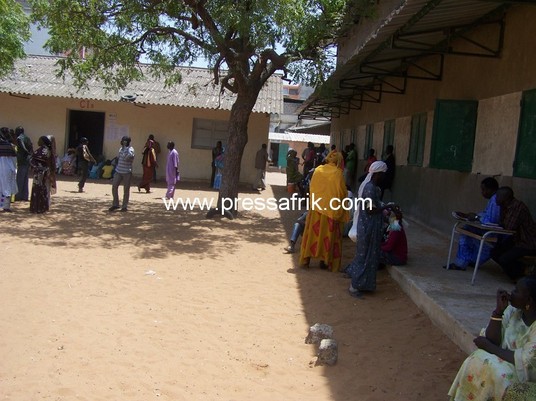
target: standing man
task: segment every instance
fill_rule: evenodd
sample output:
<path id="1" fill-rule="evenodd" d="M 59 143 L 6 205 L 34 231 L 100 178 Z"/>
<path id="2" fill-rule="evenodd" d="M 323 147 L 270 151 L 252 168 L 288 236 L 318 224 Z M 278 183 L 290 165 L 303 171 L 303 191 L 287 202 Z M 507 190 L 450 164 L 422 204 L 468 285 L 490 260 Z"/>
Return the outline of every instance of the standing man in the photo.
<path id="1" fill-rule="evenodd" d="M 256 177 L 252 189 L 257 191 L 260 187 L 262 191 L 266 189 L 265 180 L 266 168 L 266 164 L 270 158 L 268 158 L 267 145 L 262 143 L 261 149 L 257 151 L 255 159 L 255 167 L 257 171 Z"/>
<path id="2" fill-rule="evenodd" d="M 119 209 L 118 187 L 123 182 L 124 191 L 121 211 L 126 213 L 128 206 L 132 173 L 132 168 L 133 160 L 135 155 L 134 148 L 130 146 L 131 138 L 127 136 L 122 136 L 121 145 L 117 158 L 117 164 L 115 174 L 113 179 L 112 188 L 113 203 L 109 210 L 112 211 Z"/>
<path id="3" fill-rule="evenodd" d="M 380 199 L 382 200 L 386 189 L 391 190 L 395 175 L 396 164 L 395 159 L 394 153 L 394 149 L 393 145 L 388 145 L 385 150 L 386 155 L 384 161 L 387 166 L 387 171 L 385 174 L 384 179 L 380 186 L 381 190 L 381 195 Z"/>
<path id="4" fill-rule="evenodd" d="M 150 134 L 148 138 L 148 141 L 151 140 L 153 141 L 153 148 L 155 152 L 156 157 L 155 159 L 157 162 L 158 156 L 161 152 L 161 148 L 159 142 L 156 141 L 153 134 Z M 153 173 L 153 182 L 157 182 L 156 172 L 158 165 L 156 162 L 155 165 L 153 167 L 154 172 Z"/>
<path id="5" fill-rule="evenodd" d="M 524 267 L 519 258 L 526 256 L 536 255 L 536 225 L 527 206 L 523 202 L 516 199 L 511 187 L 500 187 L 496 193 L 496 202 L 500 207 L 500 222 L 502 227 L 508 230 L 516 231 L 514 235 L 504 238 L 499 237 L 499 241 L 491 253 L 493 260 L 497 262 L 508 276 L 514 280 L 524 275 Z"/>
<path id="6" fill-rule="evenodd" d="M 77 191 L 80 193 L 84 192 L 84 186 L 88 176 L 89 166 L 90 162 L 96 163 L 96 161 L 90 152 L 88 145 L 88 139 L 85 137 L 80 138 L 80 143 L 77 149 L 78 169 L 79 167 L 81 176 L 78 185 L 79 190 Z"/>
<path id="7" fill-rule="evenodd" d="M 174 149 L 175 145 L 174 142 L 171 141 L 167 143 L 167 148 L 169 152 L 167 160 L 166 173 L 167 188 L 166 197 L 168 199 L 173 199 L 174 195 L 176 183 L 180 180 L 179 167 L 179 155 L 176 149 Z"/>
<path id="8" fill-rule="evenodd" d="M 0 130 L 0 209 L 9 212 L 11 211 L 10 206 L 11 196 L 17 192 L 16 179 L 16 151 L 10 140 L 10 133 L 8 127 L 2 127 Z"/>
<path id="9" fill-rule="evenodd" d="M 222 142 L 221 141 L 217 141 L 216 147 L 212 149 L 212 165 L 211 163 L 212 170 L 211 177 L 210 188 L 214 188 L 214 182 L 217 169 L 215 162 L 216 158 L 222 154 L 223 152 Z"/>
<path id="10" fill-rule="evenodd" d="M 355 150 L 355 144 L 351 143 L 348 148 L 348 152 L 346 156 L 344 173 L 345 177 L 345 182 L 348 187 L 353 191 L 355 190 L 354 185 L 356 171 L 357 165 L 357 153 Z"/>
<path id="11" fill-rule="evenodd" d="M 28 177 L 31 157 L 33 153 L 33 146 L 31 140 L 25 134 L 23 127 L 20 126 L 15 129 L 15 134 L 17 138 L 17 182 L 18 192 L 15 197 L 15 201 L 28 201 L 29 196 L 28 181 Z"/>

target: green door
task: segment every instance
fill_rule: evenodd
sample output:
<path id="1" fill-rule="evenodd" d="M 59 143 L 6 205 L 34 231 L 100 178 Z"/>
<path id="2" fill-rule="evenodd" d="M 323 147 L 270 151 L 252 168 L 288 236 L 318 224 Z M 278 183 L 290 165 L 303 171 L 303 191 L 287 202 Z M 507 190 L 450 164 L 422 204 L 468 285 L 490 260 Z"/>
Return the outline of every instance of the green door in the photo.
<path id="1" fill-rule="evenodd" d="M 434 115 L 434 121 L 430 162 L 430 167 L 435 168 L 470 172 L 472 168 L 475 135 L 476 129 L 478 101 L 442 100 L 437 100 Z"/>
<path id="2" fill-rule="evenodd" d="M 517 142 L 516 155 L 514 165 L 514 176 L 526 178 L 536 178 L 536 94 L 536 90 L 523 92 L 519 129 Z"/>
<path id="3" fill-rule="evenodd" d="M 278 159 L 278 163 L 279 167 L 286 168 L 287 166 L 287 155 L 289 147 L 289 144 L 285 143 L 280 143 L 279 146 Z"/>

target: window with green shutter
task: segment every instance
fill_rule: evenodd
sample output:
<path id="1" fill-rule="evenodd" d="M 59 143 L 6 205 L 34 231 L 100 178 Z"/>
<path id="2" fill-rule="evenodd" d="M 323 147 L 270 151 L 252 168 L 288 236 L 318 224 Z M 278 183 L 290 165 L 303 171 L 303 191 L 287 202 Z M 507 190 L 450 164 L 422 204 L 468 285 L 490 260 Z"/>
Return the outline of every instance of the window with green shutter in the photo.
<path id="1" fill-rule="evenodd" d="M 470 172 L 472 167 L 477 117 L 478 101 L 442 100 L 437 100 L 434 115 L 434 120 L 430 161 L 430 167 L 434 168 Z"/>
<path id="2" fill-rule="evenodd" d="M 365 143 L 363 157 L 364 159 L 368 159 L 369 151 L 372 147 L 373 141 L 373 137 L 374 125 L 372 124 L 367 124 L 366 129 Z"/>
<path id="3" fill-rule="evenodd" d="M 519 177 L 536 179 L 536 90 L 531 90 L 523 92 L 519 128 L 517 141 L 516 154 L 514 165 L 514 176 Z"/>
<path id="4" fill-rule="evenodd" d="M 384 126 L 384 134 L 383 141 L 382 154 L 382 158 L 386 157 L 385 156 L 385 152 L 388 145 L 394 145 L 395 124 L 395 120 L 393 119 L 394 120 L 389 120 L 385 121 Z"/>
<path id="5" fill-rule="evenodd" d="M 419 113 L 412 116 L 411 128 L 410 141 L 407 161 L 408 165 L 421 166 L 423 165 L 423 161 L 425 140 L 426 135 L 427 115 L 426 111 L 423 113 Z"/>

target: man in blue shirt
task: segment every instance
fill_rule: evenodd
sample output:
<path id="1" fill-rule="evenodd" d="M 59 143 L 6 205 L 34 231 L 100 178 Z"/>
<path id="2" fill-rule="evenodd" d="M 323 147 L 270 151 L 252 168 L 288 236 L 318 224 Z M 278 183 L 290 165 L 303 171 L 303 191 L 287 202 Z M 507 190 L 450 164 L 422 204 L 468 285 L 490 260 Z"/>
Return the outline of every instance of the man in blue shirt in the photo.
<path id="1" fill-rule="evenodd" d="M 482 196 L 488 200 L 486 209 L 478 214 L 470 213 L 466 215 L 469 220 L 477 220 L 484 224 L 499 224 L 500 220 L 500 208 L 496 202 L 496 193 L 499 187 L 498 183 L 493 177 L 488 177 L 481 182 L 481 190 Z M 475 265 L 480 243 L 478 240 L 465 235 L 460 235 L 459 239 L 457 255 L 455 261 L 450 265 L 449 269 L 460 270 L 466 270 L 467 266 L 471 264 Z M 480 260 L 481 265 L 491 258 L 491 252 L 492 248 L 490 244 L 486 243 L 482 249 Z M 478 228 L 468 226 L 463 228 L 472 231 L 478 231 Z"/>

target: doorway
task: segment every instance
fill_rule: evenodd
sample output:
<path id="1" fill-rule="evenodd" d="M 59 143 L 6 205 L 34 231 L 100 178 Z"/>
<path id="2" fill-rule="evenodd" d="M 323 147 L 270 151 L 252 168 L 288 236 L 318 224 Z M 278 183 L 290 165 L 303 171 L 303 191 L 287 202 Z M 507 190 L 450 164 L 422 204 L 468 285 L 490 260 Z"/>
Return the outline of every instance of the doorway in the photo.
<path id="1" fill-rule="evenodd" d="M 73 110 L 69 110 L 68 127 L 69 125 L 68 140 L 68 148 L 75 148 L 79 145 L 80 137 L 86 137 L 89 142 L 88 146 L 92 155 L 96 158 L 103 154 L 104 131 L 105 123 L 105 112 L 96 112 Z"/>

